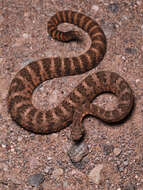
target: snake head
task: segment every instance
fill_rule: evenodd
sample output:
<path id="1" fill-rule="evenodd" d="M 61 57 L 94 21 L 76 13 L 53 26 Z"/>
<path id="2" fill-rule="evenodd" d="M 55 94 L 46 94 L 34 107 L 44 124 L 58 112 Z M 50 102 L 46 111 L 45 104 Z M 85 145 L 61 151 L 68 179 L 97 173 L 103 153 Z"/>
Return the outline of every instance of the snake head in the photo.
<path id="1" fill-rule="evenodd" d="M 75 31 L 71 30 L 71 31 L 66 32 L 63 34 L 67 37 L 65 38 L 67 42 L 70 41 L 78 41 L 78 42 L 82 41 L 82 36 L 80 32 L 79 31 Z"/>

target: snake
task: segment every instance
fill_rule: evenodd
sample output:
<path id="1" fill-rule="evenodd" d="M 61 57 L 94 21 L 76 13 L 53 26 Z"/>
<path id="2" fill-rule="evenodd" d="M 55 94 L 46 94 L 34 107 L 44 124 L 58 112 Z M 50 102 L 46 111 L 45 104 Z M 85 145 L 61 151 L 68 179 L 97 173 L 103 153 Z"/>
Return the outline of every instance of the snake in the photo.
<path id="1" fill-rule="evenodd" d="M 133 93 L 128 83 L 121 76 L 114 72 L 108 71 L 103 71 L 93 72 L 92 74 L 88 74 L 86 78 L 81 81 L 57 106 L 47 110 L 38 109 L 32 102 L 32 96 L 35 89 L 44 81 L 66 76 L 79 75 L 95 68 L 102 60 L 105 54 L 107 47 L 107 41 L 104 32 L 96 21 L 85 14 L 69 10 L 62 10 L 64 11 L 59 11 L 50 18 L 47 25 L 47 30 L 50 36 L 54 39 L 64 42 L 76 41 L 80 40 L 80 36 L 79 32 L 75 30 L 71 30 L 64 32 L 58 29 L 58 25 L 62 23 L 68 23 L 73 24 L 80 28 L 88 34 L 91 40 L 91 44 L 88 50 L 78 56 L 68 57 L 47 57 L 31 62 L 22 68 L 15 76 L 10 84 L 8 95 L 8 110 L 13 120 L 19 125 L 25 129 L 34 133 L 47 134 L 57 132 L 71 124 L 71 138 L 76 141 L 82 137 L 84 133 L 84 129 L 82 125 L 83 118 L 87 115 L 91 115 L 104 122 L 111 123 L 117 122 L 123 120 L 130 112 L 133 105 Z M 108 92 L 113 94 L 117 97 L 118 103 L 116 107 L 112 110 L 107 110 L 91 102 L 99 95 Z"/>

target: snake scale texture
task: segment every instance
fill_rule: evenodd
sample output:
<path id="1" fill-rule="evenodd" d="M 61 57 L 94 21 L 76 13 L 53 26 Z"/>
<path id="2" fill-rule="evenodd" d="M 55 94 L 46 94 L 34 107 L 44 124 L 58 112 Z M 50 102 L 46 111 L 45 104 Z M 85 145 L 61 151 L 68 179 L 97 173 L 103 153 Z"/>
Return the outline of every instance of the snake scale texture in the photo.
<path id="1" fill-rule="evenodd" d="M 63 32 L 57 29 L 58 25 L 65 22 L 76 25 L 88 33 L 91 39 L 91 46 L 86 52 L 76 57 L 69 57 L 65 58 L 59 57 L 51 57 L 32 62 L 20 70 L 12 81 L 8 93 L 8 109 L 13 120 L 17 122 L 19 125 L 28 130 L 37 133 L 50 133 L 59 131 L 73 122 L 71 128 L 71 136 L 74 141 L 80 139 L 84 131 L 83 127 L 81 125 L 82 120 L 85 115 L 90 114 L 106 122 L 110 123 L 119 121 L 125 118 L 131 110 L 133 103 L 133 96 L 132 91 L 128 84 L 124 79 L 114 72 L 106 71 L 94 72 L 86 77 L 59 105 L 52 109 L 48 110 L 38 110 L 32 103 L 32 96 L 33 92 L 38 85 L 47 80 L 64 76 L 81 74 L 94 68 L 103 58 L 106 51 L 106 38 L 100 26 L 92 19 L 83 14 L 68 10 L 58 12 L 53 16 L 51 18 L 48 23 L 48 33 L 55 39 L 65 42 L 79 39 L 79 33 L 76 31 Z M 104 92 L 111 92 L 118 98 L 118 106 L 112 111 L 105 110 L 97 105 L 92 104 L 92 102 L 95 97 Z"/>

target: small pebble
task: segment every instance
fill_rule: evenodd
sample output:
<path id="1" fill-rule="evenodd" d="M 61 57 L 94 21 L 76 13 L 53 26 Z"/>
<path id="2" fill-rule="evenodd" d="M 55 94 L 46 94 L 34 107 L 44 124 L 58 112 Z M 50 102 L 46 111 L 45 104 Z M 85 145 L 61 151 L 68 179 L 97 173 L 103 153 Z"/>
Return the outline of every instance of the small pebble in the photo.
<path id="1" fill-rule="evenodd" d="M 1 148 L 6 148 L 6 145 L 4 144 L 0 145 L 3 147 Z"/>
<path id="2" fill-rule="evenodd" d="M 136 83 L 139 83 L 140 81 L 140 79 L 136 79 Z"/>
<path id="3" fill-rule="evenodd" d="M 127 184 L 124 188 L 123 190 L 137 190 L 136 186 L 133 184 Z"/>
<path id="4" fill-rule="evenodd" d="M 92 11 L 93 9 L 96 13 L 99 9 L 99 6 L 95 5 L 93 5 L 92 7 Z"/>
<path id="5" fill-rule="evenodd" d="M 128 165 L 128 161 L 127 160 L 123 162 L 125 167 L 126 166 Z"/>
<path id="6" fill-rule="evenodd" d="M 51 167 L 47 166 L 46 167 L 44 170 L 44 171 L 46 174 L 51 175 L 53 170 Z"/>
<path id="7" fill-rule="evenodd" d="M 113 150 L 114 146 L 113 145 L 109 145 L 105 144 L 103 147 L 103 150 L 106 155 L 109 155 Z"/>
<path id="8" fill-rule="evenodd" d="M 48 162 L 49 161 L 52 160 L 52 157 L 47 157 Z"/>
<path id="9" fill-rule="evenodd" d="M 28 39 L 29 35 L 26 33 L 24 33 L 23 36 L 25 39 Z"/>
<path id="10" fill-rule="evenodd" d="M 96 184 L 99 184 L 100 180 L 100 173 L 103 168 L 103 164 L 99 164 L 95 166 L 90 172 L 88 176 L 90 181 Z"/>
<path id="11" fill-rule="evenodd" d="M 124 171 L 123 167 L 121 167 L 119 166 L 118 168 L 120 172 L 123 172 Z"/>
<path id="12" fill-rule="evenodd" d="M 125 49 L 125 53 L 132 54 L 136 54 L 137 52 L 138 51 L 134 48 L 131 48 L 129 47 Z"/>
<path id="13" fill-rule="evenodd" d="M 11 148 L 11 152 L 15 152 L 15 149 L 13 148 Z"/>
<path id="14" fill-rule="evenodd" d="M 28 178 L 28 184 L 32 186 L 36 186 L 35 187 L 40 185 L 44 180 L 44 175 L 42 174 L 35 174 L 33 175 Z"/>
<path id="15" fill-rule="evenodd" d="M 88 151 L 88 147 L 85 143 L 81 143 L 79 144 L 74 144 L 70 149 L 68 152 L 68 154 L 72 162 L 75 163 L 81 161 L 83 158 L 84 157 L 87 155 L 89 150 Z"/>
<path id="16" fill-rule="evenodd" d="M 63 171 L 64 172 L 62 168 L 57 168 L 53 171 L 53 175 L 52 173 L 53 177 L 57 177 L 56 178 L 63 175 Z"/>
<path id="17" fill-rule="evenodd" d="M 109 4 L 108 8 L 111 12 L 116 13 L 117 13 L 119 9 L 119 5 L 116 3 L 112 3 L 110 4 Z"/>
<path id="18" fill-rule="evenodd" d="M 109 23 L 108 23 L 104 25 L 103 30 L 104 28 L 104 32 L 105 34 L 107 39 L 109 39 L 114 31 L 115 29 L 113 24 Z"/>
<path id="19" fill-rule="evenodd" d="M 63 187 L 66 188 L 68 188 L 69 184 L 67 181 L 64 181 L 63 183 Z"/>
<path id="20" fill-rule="evenodd" d="M 141 3 L 142 0 L 138 0 L 137 3 L 137 5 L 141 5 L 142 1 Z"/>
<path id="21" fill-rule="evenodd" d="M 121 152 L 121 149 L 119 148 L 114 148 L 114 151 L 113 151 L 115 155 L 115 156 L 119 156 Z"/>
<path id="22" fill-rule="evenodd" d="M 23 138 L 20 136 L 18 138 L 19 143 L 21 141 L 22 141 Z"/>

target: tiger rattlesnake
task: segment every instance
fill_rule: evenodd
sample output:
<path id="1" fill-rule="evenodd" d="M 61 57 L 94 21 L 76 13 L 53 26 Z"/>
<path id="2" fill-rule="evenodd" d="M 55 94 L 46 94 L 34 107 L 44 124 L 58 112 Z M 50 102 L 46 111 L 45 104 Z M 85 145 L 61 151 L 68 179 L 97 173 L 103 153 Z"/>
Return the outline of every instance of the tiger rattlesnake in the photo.
<path id="1" fill-rule="evenodd" d="M 57 26 L 62 23 L 67 22 L 78 26 L 88 33 L 91 39 L 91 46 L 86 52 L 76 57 L 66 57 L 68 58 L 55 57 L 46 58 L 32 62 L 20 70 L 12 81 L 9 89 L 8 98 L 8 108 L 12 118 L 14 120 L 21 126 L 26 129 L 38 133 L 49 133 L 56 132 L 69 125 L 73 121 L 71 129 L 71 136 L 73 140 L 79 140 L 85 131 L 81 125 L 81 121 L 86 114 L 90 114 L 108 123 L 120 121 L 127 116 L 131 109 L 133 104 L 133 95 L 131 89 L 126 81 L 116 73 L 108 71 L 102 71 L 90 74 L 56 107 L 47 111 L 37 109 L 32 103 L 32 96 L 33 92 L 37 86 L 46 80 L 64 76 L 81 74 L 92 69 L 99 64 L 99 63 L 103 58 L 106 51 L 106 39 L 102 30 L 96 22 L 83 14 L 67 10 L 58 12 L 53 16 L 51 18 L 48 23 L 48 32 L 53 38 L 61 41 L 66 42 L 79 39 L 78 32 L 74 31 L 63 32 L 58 30 Z M 109 111 L 91 103 L 95 97 L 104 92 L 112 92 L 118 99 L 118 104 L 115 110 Z"/>

